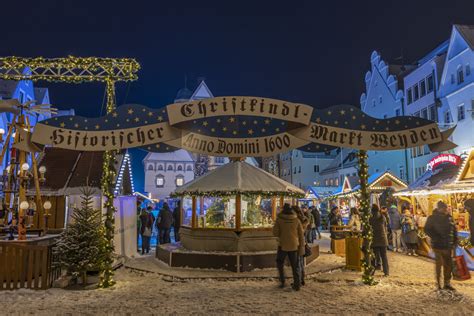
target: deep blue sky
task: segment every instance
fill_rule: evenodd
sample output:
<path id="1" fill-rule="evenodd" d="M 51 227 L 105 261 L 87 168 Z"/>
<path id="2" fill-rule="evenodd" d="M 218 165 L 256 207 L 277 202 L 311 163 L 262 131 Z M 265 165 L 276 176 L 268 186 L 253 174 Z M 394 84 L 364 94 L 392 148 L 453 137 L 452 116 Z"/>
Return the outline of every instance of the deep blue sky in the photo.
<path id="1" fill-rule="evenodd" d="M 258 95 L 284 99 L 323 107 L 339 103 L 349 103 L 357 105 L 364 88 L 364 74 L 368 70 L 370 54 L 374 49 L 379 51 L 385 60 L 392 62 L 403 53 L 405 62 L 411 63 L 449 37 L 452 23 L 474 24 L 474 0 L 428 1 L 256 1 L 120 1 L 58 1 L 46 0 L 42 1 L 10 1 L 2 3 L 0 25 L 2 30 L 0 55 L 60 57 L 70 54 L 79 56 L 134 57 L 143 65 L 137 82 L 118 85 L 117 103 L 140 103 L 152 107 L 160 107 L 172 102 L 177 90 L 183 86 L 185 73 L 188 78 L 188 86 L 193 87 L 198 76 L 204 76 L 214 95 Z M 98 116 L 102 103 L 105 88 L 99 84 L 85 84 L 76 86 L 42 84 L 49 87 L 52 101 L 59 108 L 74 108 L 79 115 Z M 134 155 L 135 165 L 141 170 L 141 156 Z"/>

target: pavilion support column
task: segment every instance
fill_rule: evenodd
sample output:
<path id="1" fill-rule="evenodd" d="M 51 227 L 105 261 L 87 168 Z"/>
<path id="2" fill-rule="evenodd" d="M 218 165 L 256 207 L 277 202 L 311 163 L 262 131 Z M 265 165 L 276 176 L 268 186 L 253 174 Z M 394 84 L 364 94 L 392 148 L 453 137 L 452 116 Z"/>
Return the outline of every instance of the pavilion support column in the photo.
<path id="1" fill-rule="evenodd" d="M 239 230 L 241 229 L 241 196 L 242 195 L 238 194 L 236 196 L 236 222 L 235 220 L 236 225 L 236 229 Z"/>
<path id="2" fill-rule="evenodd" d="M 196 196 L 192 196 L 192 222 L 191 224 L 192 228 L 197 228 L 197 218 L 196 214 L 197 210 L 197 200 Z"/>
<path id="3" fill-rule="evenodd" d="M 200 197 L 199 203 L 200 201 L 199 207 L 200 205 L 199 214 L 200 216 L 204 215 L 204 197 Z"/>
<path id="4" fill-rule="evenodd" d="M 277 202 L 275 197 L 273 197 L 272 200 L 272 219 L 274 222 L 276 218 L 277 206 Z"/>
<path id="5" fill-rule="evenodd" d="M 284 196 L 280 196 L 280 213 L 283 209 L 284 201 Z"/>
<path id="6" fill-rule="evenodd" d="M 180 210 L 179 208 L 180 216 L 180 224 L 179 222 L 180 228 L 183 224 L 184 214 L 184 210 L 183 205 L 184 197 L 185 196 L 181 197 L 179 201 L 180 205 Z"/>

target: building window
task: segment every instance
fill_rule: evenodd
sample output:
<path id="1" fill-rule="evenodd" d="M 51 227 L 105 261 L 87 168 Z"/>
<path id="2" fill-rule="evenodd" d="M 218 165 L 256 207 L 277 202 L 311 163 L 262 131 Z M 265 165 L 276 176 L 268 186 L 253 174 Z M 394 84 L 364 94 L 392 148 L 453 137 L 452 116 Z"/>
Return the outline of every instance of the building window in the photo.
<path id="1" fill-rule="evenodd" d="M 420 89 L 420 97 L 422 97 L 426 95 L 426 85 L 425 80 L 421 80 L 423 81 L 420 81 L 419 85 Z"/>
<path id="2" fill-rule="evenodd" d="M 421 117 L 425 119 L 428 119 L 428 110 L 427 108 L 423 108 L 425 109 L 421 110 Z"/>
<path id="3" fill-rule="evenodd" d="M 225 163 L 224 157 L 215 157 L 215 163 L 217 163 L 221 164 Z"/>
<path id="4" fill-rule="evenodd" d="M 464 104 L 462 104 L 458 106 L 457 111 L 457 117 L 458 121 L 461 121 L 465 119 L 465 109 Z"/>
<path id="5" fill-rule="evenodd" d="M 395 112 L 395 116 L 401 116 L 401 110 L 400 109 L 396 109 Z"/>
<path id="6" fill-rule="evenodd" d="M 295 166 L 294 170 L 294 174 L 296 174 L 296 170 L 297 170 Z"/>
<path id="7" fill-rule="evenodd" d="M 168 171 L 172 171 L 173 170 L 173 166 L 171 164 L 169 165 L 168 165 L 167 169 Z"/>
<path id="8" fill-rule="evenodd" d="M 403 165 L 399 165 L 399 173 L 400 179 L 405 179 L 405 169 Z"/>
<path id="9" fill-rule="evenodd" d="M 379 96 L 379 102 L 381 105 L 383 101 L 382 96 Z"/>
<path id="10" fill-rule="evenodd" d="M 407 91 L 407 104 L 411 104 L 413 102 L 412 89 L 413 88 L 409 88 Z"/>
<path id="11" fill-rule="evenodd" d="M 434 86 L 433 75 L 429 75 L 427 78 L 428 93 L 432 92 L 434 90 Z"/>
<path id="12" fill-rule="evenodd" d="M 298 169 L 298 173 L 301 173 L 301 166 L 299 166 Z"/>
<path id="13" fill-rule="evenodd" d="M 432 105 L 434 106 L 430 106 L 429 111 L 430 114 L 429 119 L 433 121 L 437 122 L 437 115 L 436 106 Z"/>
<path id="14" fill-rule="evenodd" d="M 444 114 L 444 123 L 446 124 L 450 124 L 451 122 L 451 118 L 449 110 L 448 112 L 447 110 Z"/>
<path id="15" fill-rule="evenodd" d="M 454 84 L 455 82 L 455 75 L 453 74 L 451 74 L 451 84 Z"/>
<path id="16" fill-rule="evenodd" d="M 418 100 L 419 98 L 419 88 L 417 84 L 413 86 L 414 96 L 414 101 Z"/>
<path id="17" fill-rule="evenodd" d="M 157 169 L 160 171 L 163 171 L 164 169 L 163 165 L 160 164 L 160 166 L 159 164 Z"/>
<path id="18" fill-rule="evenodd" d="M 376 102 L 375 99 L 372 99 L 372 106 L 375 107 L 376 106 Z"/>
<path id="19" fill-rule="evenodd" d="M 457 84 L 460 84 L 464 82 L 464 73 L 462 67 L 459 67 L 457 71 Z"/>
<path id="20" fill-rule="evenodd" d="M 21 90 L 19 92 L 19 100 L 22 105 L 25 101 L 25 92 Z"/>
<path id="21" fill-rule="evenodd" d="M 175 182 L 177 187 L 183 186 L 184 184 L 184 177 L 182 176 L 177 176 Z"/>
<path id="22" fill-rule="evenodd" d="M 156 182 L 156 187 L 164 187 L 164 177 L 163 175 L 159 175 L 156 177 L 155 184 Z"/>
<path id="23" fill-rule="evenodd" d="M 339 184 L 339 180 L 337 177 L 335 180 L 335 186 L 338 186 Z"/>
<path id="24" fill-rule="evenodd" d="M 150 171 L 154 170 L 153 169 L 153 165 L 151 164 L 147 166 L 149 167 L 147 169 Z"/>
<path id="25" fill-rule="evenodd" d="M 192 166 L 190 165 L 189 164 L 186 168 L 187 171 L 192 171 Z"/>
<path id="26" fill-rule="evenodd" d="M 178 165 L 177 167 L 177 171 L 182 171 L 183 169 L 182 165 Z"/>
<path id="27" fill-rule="evenodd" d="M 314 165 L 314 172 L 319 172 L 320 168 L 319 170 L 319 165 Z"/>
<path id="28" fill-rule="evenodd" d="M 465 70 L 466 76 L 469 76 L 471 73 L 470 63 L 469 65 L 468 63 L 465 67 Z"/>

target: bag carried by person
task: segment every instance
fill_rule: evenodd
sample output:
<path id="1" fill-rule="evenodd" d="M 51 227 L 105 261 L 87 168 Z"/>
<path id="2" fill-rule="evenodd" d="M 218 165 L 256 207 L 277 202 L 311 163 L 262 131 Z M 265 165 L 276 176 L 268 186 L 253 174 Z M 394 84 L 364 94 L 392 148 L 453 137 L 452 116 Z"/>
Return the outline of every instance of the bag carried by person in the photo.
<path id="1" fill-rule="evenodd" d="M 143 234 L 143 236 L 148 237 L 150 237 L 152 234 L 151 228 L 147 227 L 145 227 Z"/>
<path id="2" fill-rule="evenodd" d="M 463 255 L 459 255 L 461 256 L 455 256 L 452 263 L 453 267 L 452 271 L 454 280 L 460 281 L 469 280 L 471 277 L 470 273 Z"/>
<path id="3" fill-rule="evenodd" d="M 304 257 L 308 257 L 312 255 L 312 251 L 311 247 L 307 244 L 305 244 L 305 252 Z"/>

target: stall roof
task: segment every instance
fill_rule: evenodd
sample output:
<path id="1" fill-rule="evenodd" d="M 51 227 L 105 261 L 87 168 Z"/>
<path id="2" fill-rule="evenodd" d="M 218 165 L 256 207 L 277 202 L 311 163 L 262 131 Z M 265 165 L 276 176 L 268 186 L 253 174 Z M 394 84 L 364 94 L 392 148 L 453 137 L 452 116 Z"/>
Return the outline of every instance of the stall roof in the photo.
<path id="1" fill-rule="evenodd" d="M 391 173 L 387 171 L 383 172 L 378 172 L 373 174 L 369 176 L 368 181 L 367 180 L 369 190 L 374 190 L 385 187 L 382 180 L 390 180 L 396 183 L 398 187 L 405 188 L 408 186 L 404 182 L 397 177 Z M 342 196 L 348 194 L 354 194 L 360 190 L 360 183 L 358 177 L 348 177 L 346 176 L 343 183 L 343 186 L 338 188 L 332 196 Z M 346 189 L 350 187 L 350 191 Z"/>
<path id="2" fill-rule="evenodd" d="M 175 195 L 204 195 L 208 194 L 227 195 L 227 192 L 252 193 L 259 193 L 257 192 L 279 195 L 292 195 L 292 194 L 304 196 L 304 191 L 297 187 L 257 167 L 251 165 L 243 161 L 232 161 L 182 186 L 175 191 Z"/>
<path id="3" fill-rule="evenodd" d="M 339 187 L 321 186 L 309 186 L 307 190 L 307 194 L 314 195 L 314 198 L 321 199 L 323 199 L 329 196 L 334 194 L 338 188 Z"/>

